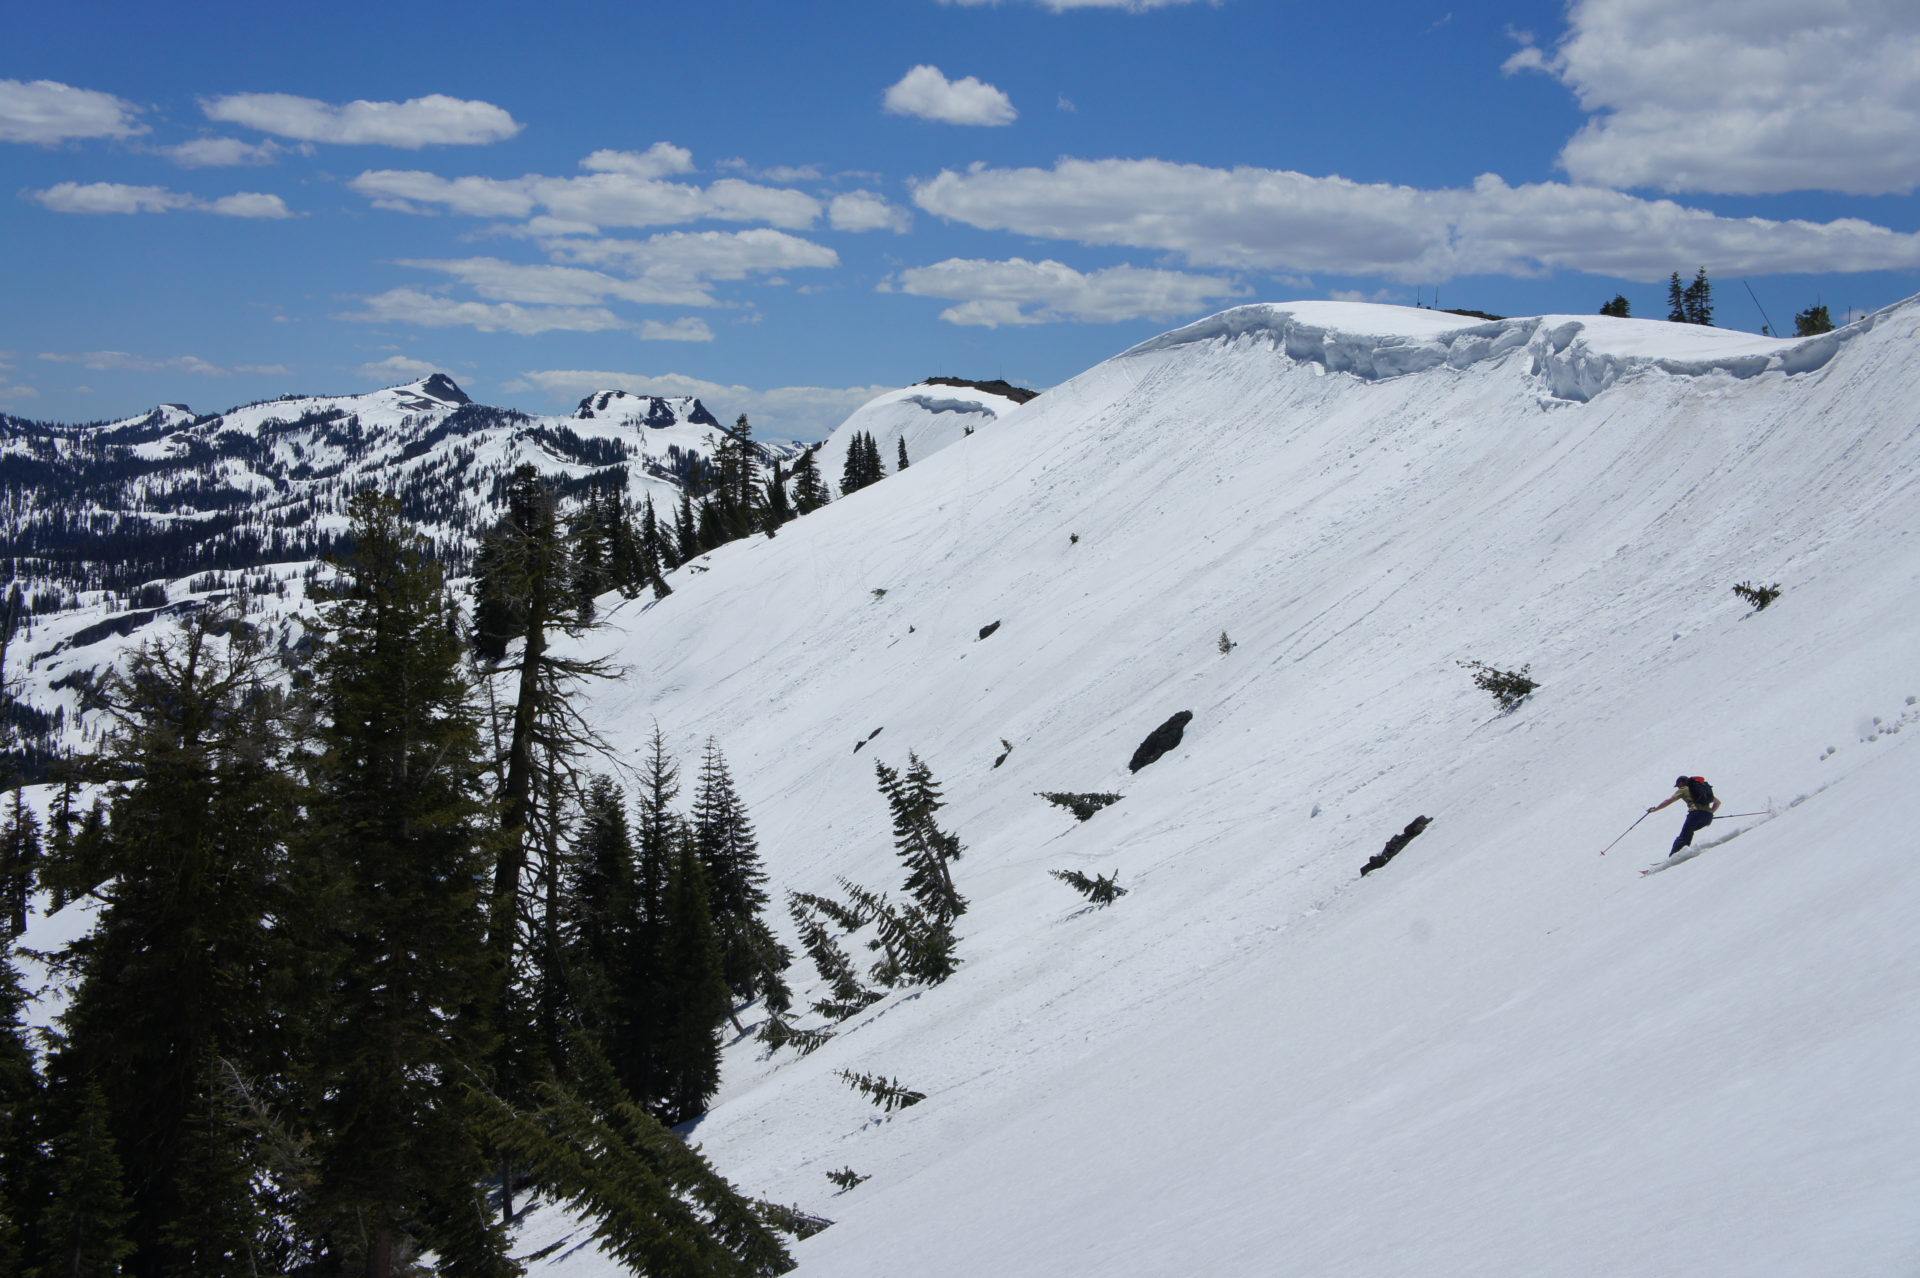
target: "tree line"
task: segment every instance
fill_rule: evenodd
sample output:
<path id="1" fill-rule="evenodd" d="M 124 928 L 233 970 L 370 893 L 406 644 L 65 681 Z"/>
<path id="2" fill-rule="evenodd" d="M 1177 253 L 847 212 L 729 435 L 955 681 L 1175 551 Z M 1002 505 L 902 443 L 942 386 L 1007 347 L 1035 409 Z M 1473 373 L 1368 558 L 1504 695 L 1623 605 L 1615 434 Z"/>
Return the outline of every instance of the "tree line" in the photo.
<path id="1" fill-rule="evenodd" d="M 312 656 L 292 679 L 241 616 L 210 609 L 136 652 L 97 694 L 114 727 L 86 771 L 100 798 L 83 811 L 71 782 L 57 794 L 43 830 L 16 794 L 1 823 L 0 934 L 18 934 L 34 887 L 62 902 L 97 898 L 97 926 L 50 960 L 74 992 L 41 1052 L 23 1021 L 27 1001 L 9 953 L 0 967 L 0 1272 L 27 1275 L 400 1275 L 430 1251 L 446 1275 L 511 1275 L 505 1223 L 531 1187 L 574 1204 L 608 1250 L 642 1273 L 775 1274 L 792 1266 L 782 1240 L 822 1222 L 739 1194 L 671 1128 L 702 1113 L 716 1086 L 724 1027 L 755 999 L 784 1012 L 789 956 L 769 928 L 757 837 L 717 742 L 706 745 L 683 812 L 681 771 L 657 729 L 639 768 L 635 803 L 597 769 L 603 749 L 576 708 L 580 687 L 608 671 L 559 652 L 558 636 L 589 621 L 580 604 L 595 554 L 609 572 L 614 548 L 582 546 L 551 493 L 529 472 L 508 486 L 506 514 L 484 543 L 476 625 L 467 627 L 437 561 L 394 498 L 365 492 L 350 502 L 350 545 L 323 597 Z"/>
<path id="2" fill-rule="evenodd" d="M 1714 306 L 1712 284 L 1705 269 L 1701 266 L 1692 280 L 1683 284 L 1679 271 L 1671 274 L 1667 288 L 1668 322 L 1713 326 Z M 1825 304 L 1815 304 L 1795 314 L 1795 337 L 1810 336 L 1832 331 L 1835 326 Z M 1631 304 L 1624 294 L 1617 294 L 1600 307 L 1598 314 L 1620 318 L 1631 318 Z"/>

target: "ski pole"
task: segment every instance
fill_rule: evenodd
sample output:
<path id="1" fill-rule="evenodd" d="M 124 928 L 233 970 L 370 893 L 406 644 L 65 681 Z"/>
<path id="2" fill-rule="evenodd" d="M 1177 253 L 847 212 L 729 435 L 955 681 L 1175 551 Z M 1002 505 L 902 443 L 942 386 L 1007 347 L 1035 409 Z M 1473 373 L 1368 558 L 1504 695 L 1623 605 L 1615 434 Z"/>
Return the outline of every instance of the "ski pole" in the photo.
<path id="1" fill-rule="evenodd" d="M 1715 820 L 1721 820 L 1762 815 L 1774 815 L 1773 810 L 1766 810 L 1746 813 L 1724 814 L 1715 814 Z"/>
<path id="2" fill-rule="evenodd" d="M 1651 812 L 1644 812 L 1641 816 L 1624 831 L 1611 843 L 1601 850 L 1600 855 L 1605 856 L 1608 850 L 1619 842 L 1636 826 L 1648 816 Z"/>

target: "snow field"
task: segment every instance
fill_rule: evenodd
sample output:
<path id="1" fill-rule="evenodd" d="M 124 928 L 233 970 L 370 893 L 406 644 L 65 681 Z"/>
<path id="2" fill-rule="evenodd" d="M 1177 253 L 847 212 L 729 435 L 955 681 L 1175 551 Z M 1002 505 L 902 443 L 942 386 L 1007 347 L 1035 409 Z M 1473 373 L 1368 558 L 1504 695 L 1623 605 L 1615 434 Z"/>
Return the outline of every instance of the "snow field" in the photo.
<path id="1" fill-rule="evenodd" d="M 757 823 L 774 890 L 832 891 L 836 874 L 895 891 L 898 879 L 872 761 L 920 753 L 946 788 L 944 824 L 962 837 L 962 971 L 943 986 L 892 993 L 806 1059 L 736 1043 L 718 1104 L 694 1136 L 738 1185 L 840 1222 L 796 1249 L 803 1275 L 1260 1274 L 1372 1277 L 1897 1274 L 1920 1262 L 1910 1206 L 1920 1169 L 1911 937 L 1920 894 L 1912 865 L 1911 702 L 1920 693 L 1914 339 L 1920 308 L 1893 308 L 1815 361 L 1788 343 L 1633 322 L 1516 322 L 1449 342 L 1451 318 L 1393 308 L 1305 304 L 1237 310 L 1111 360 L 896 476 L 762 540 L 723 547 L 661 603 L 623 608 L 614 652 L 629 670 L 598 711 L 630 757 L 657 719 L 688 770 L 705 735 L 718 737 Z M 1684 770 L 1710 776 L 1731 811 L 1777 810 L 1705 831 L 1701 858 L 1644 881 L 1680 821 L 1670 808 L 1597 857 Z M 1531 667 L 1541 690 L 1504 717 L 1455 662 Z M 841 1068 L 898 1077 L 929 1100 L 888 1117 L 832 1077 Z M 1607 387 L 1582 402 L 1541 369 L 1569 350 L 1612 361 Z M 1124 766 L 1142 736 L 1181 708 L 1195 712 L 1184 745 L 1135 777 Z M 1045 873 L 1118 871 L 1130 895 L 1099 911 Z M 1117 790 L 1127 798 L 1079 825 L 1036 790 Z M 1417 814 L 1435 821 L 1390 867 L 1359 882 L 1358 866 Z M 1782 600 L 1757 615 L 1729 591 L 1737 581 L 1782 582 Z M 568 1276 L 612 1272 L 584 1251 L 548 1267 Z M 838 1196 L 824 1174 L 845 1165 L 873 1179 Z"/>

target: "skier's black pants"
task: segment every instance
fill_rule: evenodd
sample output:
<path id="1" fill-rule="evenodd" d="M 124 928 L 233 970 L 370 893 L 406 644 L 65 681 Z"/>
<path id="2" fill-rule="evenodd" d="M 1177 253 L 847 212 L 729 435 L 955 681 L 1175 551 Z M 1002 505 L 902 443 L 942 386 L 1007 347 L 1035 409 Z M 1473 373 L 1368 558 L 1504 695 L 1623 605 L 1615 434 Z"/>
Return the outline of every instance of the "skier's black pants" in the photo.
<path id="1" fill-rule="evenodd" d="M 1672 846 L 1669 856 L 1676 854 L 1682 849 L 1690 845 L 1695 832 L 1707 826 L 1713 819 L 1713 815 L 1710 811 L 1696 810 L 1689 810 L 1682 829 Z"/>

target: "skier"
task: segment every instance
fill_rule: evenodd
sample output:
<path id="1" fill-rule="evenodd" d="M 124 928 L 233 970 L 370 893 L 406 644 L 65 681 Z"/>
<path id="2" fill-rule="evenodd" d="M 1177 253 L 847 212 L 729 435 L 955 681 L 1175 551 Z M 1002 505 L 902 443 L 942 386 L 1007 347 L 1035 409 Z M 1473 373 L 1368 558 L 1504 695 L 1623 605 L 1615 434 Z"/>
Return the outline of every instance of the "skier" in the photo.
<path id="1" fill-rule="evenodd" d="M 1662 802 L 1646 810 L 1649 815 L 1679 801 L 1684 802 L 1688 810 L 1682 830 L 1675 840 L 1669 854 L 1670 858 L 1689 846 L 1696 831 L 1708 825 L 1721 804 L 1704 778 L 1698 778 L 1681 775 L 1675 779 L 1676 792 Z"/>

